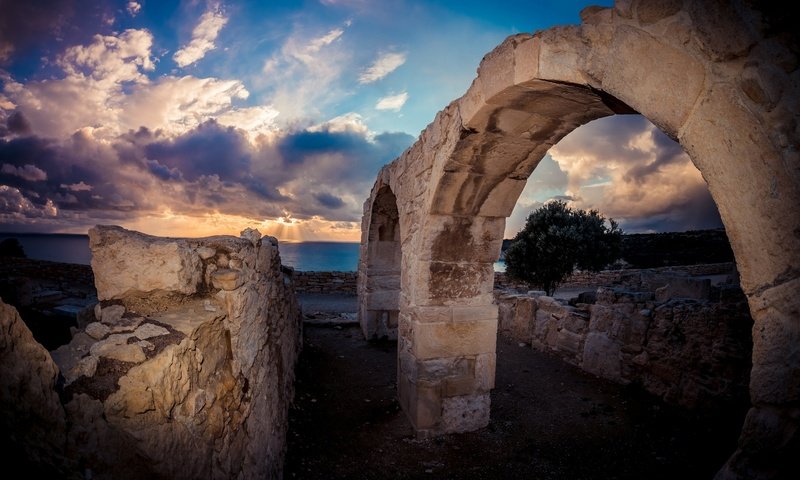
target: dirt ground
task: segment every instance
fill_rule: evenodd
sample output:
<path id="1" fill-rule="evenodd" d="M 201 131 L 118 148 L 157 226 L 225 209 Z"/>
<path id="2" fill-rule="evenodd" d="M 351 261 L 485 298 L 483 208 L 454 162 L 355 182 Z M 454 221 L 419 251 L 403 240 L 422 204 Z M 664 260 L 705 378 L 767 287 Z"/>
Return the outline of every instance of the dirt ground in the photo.
<path id="1" fill-rule="evenodd" d="M 666 404 L 632 387 L 624 387 L 593 377 L 559 360 L 499 336 L 496 387 L 492 393 L 491 424 L 477 432 L 448 435 L 420 442 L 396 401 L 396 342 L 365 342 L 357 325 L 305 323 L 304 350 L 298 364 L 295 403 L 291 411 L 285 478 L 320 479 L 382 479 L 386 478 L 467 479 L 710 479 L 734 449 L 746 410 L 742 407 L 692 413 Z"/>

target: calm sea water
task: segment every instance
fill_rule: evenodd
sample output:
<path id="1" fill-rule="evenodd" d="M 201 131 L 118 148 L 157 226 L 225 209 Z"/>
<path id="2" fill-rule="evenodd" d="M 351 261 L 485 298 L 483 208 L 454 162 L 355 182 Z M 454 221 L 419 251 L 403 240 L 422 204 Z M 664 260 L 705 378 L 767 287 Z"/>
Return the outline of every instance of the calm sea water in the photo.
<path id="1" fill-rule="evenodd" d="M 315 242 L 302 242 L 300 243 L 281 243 L 279 247 L 281 255 L 282 263 L 301 271 L 356 271 L 358 262 L 359 250 L 359 243 Z M 54 234 L 8 234 L 0 233 L 0 241 L 7 238 L 17 238 L 21 243 L 28 258 L 67 263 L 90 264 L 91 256 L 87 235 Z"/>
<path id="2" fill-rule="evenodd" d="M 357 267 L 359 254 L 359 243 L 325 242 L 300 242 L 298 243 L 280 243 L 279 248 L 283 265 L 291 266 L 300 271 L 355 271 Z M 7 238 L 17 238 L 22 245 L 28 258 L 66 263 L 90 264 L 91 256 L 87 235 L 54 234 L 6 234 L 0 233 L 0 241 Z M 495 271 L 505 271 L 505 265 L 501 262 L 496 262 Z"/>

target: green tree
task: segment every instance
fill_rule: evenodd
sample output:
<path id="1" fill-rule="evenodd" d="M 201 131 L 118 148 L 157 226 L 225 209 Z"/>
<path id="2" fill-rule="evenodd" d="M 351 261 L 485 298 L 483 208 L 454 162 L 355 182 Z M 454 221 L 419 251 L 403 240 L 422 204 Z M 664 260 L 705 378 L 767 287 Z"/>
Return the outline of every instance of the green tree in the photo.
<path id="1" fill-rule="evenodd" d="M 532 212 L 528 217 L 525 226 L 514 238 L 505 253 L 507 272 L 512 278 L 543 289 L 548 295 L 552 295 L 558 286 L 577 268 L 583 270 L 598 271 L 618 259 L 621 251 L 622 231 L 613 219 L 609 219 L 607 227 L 606 219 L 595 210 L 586 211 L 569 207 L 563 201 L 553 201 Z"/>
<path id="2" fill-rule="evenodd" d="M 26 255 L 22 246 L 18 239 L 14 238 L 8 238 L 1 241 L 0 244 L 0 257 L 13 257 L 26 258 Z"/>

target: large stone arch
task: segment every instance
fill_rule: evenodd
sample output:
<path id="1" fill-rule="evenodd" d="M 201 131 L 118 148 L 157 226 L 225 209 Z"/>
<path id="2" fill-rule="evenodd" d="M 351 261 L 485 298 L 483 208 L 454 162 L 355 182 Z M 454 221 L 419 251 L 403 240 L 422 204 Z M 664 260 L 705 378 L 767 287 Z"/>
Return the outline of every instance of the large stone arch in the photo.
<path id="1" fill-rule="evenodd" d="M 800 272 L 800 128 L 797 122 L 800 81 L 796 36 L 776 30 L 774 19 L 741 1 L 619 1 L 614 8 L 589 7 L 581 13 L 583 24 L 512 36 L 485 57 L 468 92 L 439 113 L 413 146 L 382 170 L 377 183 L 391 184 L 400 210 L 402 262 L 398 350 L 398 391 L 401 404 L 420 435 L 469 430 L 485 426 L 489 417 L 489 391 L 493 386 L 497 311 L 492 299 L 493 278 L 492 263 L 498 257 L 505 223 L 531 172 L 551 146 L 579 125 L 613 113 L 639 112 L 681 144 L 705 178 L 726 228 L 755 323 L 750 409 L 740 439 L 740 447 L 719 475 L 724 476 L 766 476 L 799 440 L 797 433 L 800 396 Z M 361 228 L 369 229 L 368 207 Z"/>

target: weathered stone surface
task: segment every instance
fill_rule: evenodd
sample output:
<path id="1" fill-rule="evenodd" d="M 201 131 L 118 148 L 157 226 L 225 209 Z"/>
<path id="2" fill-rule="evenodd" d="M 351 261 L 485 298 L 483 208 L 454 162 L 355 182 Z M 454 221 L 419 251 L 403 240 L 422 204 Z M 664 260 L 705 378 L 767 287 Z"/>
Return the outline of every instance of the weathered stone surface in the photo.
<path id="1" fill-rule="evenodd" d="M 607 378 L 621 378 L 621 372 L 620 345 L 604 335 L 596 332 L 592 332 L 587 335 L 582 361 L 584 370 Z"/>
<path id="2" fill-rule="evenodd" d="M 213 248 L 204 246 L 200 247 L 196 250 L 199 257 L 203 260 L 207 260 L 215 256 L 217 251 Z"/>
<path id="3" fill-rule="evenodd" d="M 669 402 L 689 406 L 713 406 L 721 402 L 746 398 L 749 365 L 751 320 L 748 315 L 746 304 L 740 296 L 738 303 L 728 300 L 716 302 L 690 299 L 669 299 L 663 302 L 653 301 L 652 292 L 628 290 L 632 288 L 654 288 L 664 282 L 653 280 L 653 275 L 642 272 L 639 285 L 628 284 L 627 289 L 598 288 L 604 303 L 588 305 L 586 311 L 569 307 L 550 297 L 526 296 L 535 303 L 536 313 L 531 336 L 509 328 L 500 332 L 518 341 L 530 342 L 534 348 L 550 352 L 583 369 L 619 383 L 634 382 Z M 498 294 L 499 311 L 518 309 L 524 294 Z"/>
<path id="4" fill-rule="evenodd" d="M 86 326 L 85 333 L 95 339 L 98 340 L 102 339 L 110 333 L 110 328 L 106 325 L 102 323 L 98 322 L 93 322 Z"/>
<path id="5" fill-rule="evenodd" d="M 132 335 L 142 340 L 145 340 L 150 338 L 169 334 L 169 330 L 163 327 L 149 323 L 145 323 L 136 328 Z"/>
<path id="6" fill-rule="evenodd" d="M 482 248 L 497 240 L 494 228 L 480 226 L 479 217 L 495 218 L 509 215 L 527 178 L 551 146 L 580 125 L 610 114 L 639 112 L 682 144 L 708 183 L 735 253 L 743 289 L 754 306 L 762 293 L 797 279 L 800 268 L 800 216 L 790 215 L 800 203 L 799 133 L 796 120 L 800 94 L 794 33 L 757 2 L 619 0 L 613 9 L 585 9 L 580 26 L 557 27 L 530 35 L 513 35 L 486 56 L 465 96 L 445 107 L 411 147 L 381 171 L 364 209 L 359 284 L 369 285 L 371 257 L 380 241 L 372 237 L 374 205 L 380 193 L 390 189 L 399 228 L 394 251 L 400 258 L 400 312 L 411 317 L 420 306 L 491 305 L 490 249 Z M 755 315 L 757 333 L 763 331 L 754 361 L 754 398 L 795 398 L 799 367 L 782 333 L 795 341 L 797 328 L 786 318 L 794 318 L 799 299 L 777 294 L 762 316 Z M 597 369 L 611 375 L 628 375 L 628 366 L 617 368 L 598 357 L 600 351 L 616 352 L 626 358 L 635 356 L 648 317 L 635 312 L 652 309 L 636 296 L 627 296 L 624 303 L 602 291 L 597 294 L 597 305 L 614 306 L 610 313 L 634 312 L 630 325 L 610 320 L 589 334 L 590 357 Z M 558 344 L 566 347 L 562 313 L 536 311 L 532 341 L 550 348 Z M 454 231 L 467 224 L 463 246 L 450 240 Z M 415 338 L 415 328 L 429 328 L 425 322 L 405 324 L 407 338 Z M 363 302 L 380 292 L 358 289 Z M 663 289 L 659 300 L 683 294 Z M 426 403 L 434 409 L 442 406 L 443 397 Z M 369 309 L 360 307 L 359 318 L 369 319 Z M 412 396 L 421 394 L 410 387 L 403 391 Z M 501 327 L 506 328 L 505 312 L 501 311 Z M 406 399 L 407 408 L 421 403 Z M 480 260 L 466 258 L 471 250 Z M 430 417 L 439 423 L 441 412 Z M 781 355 L 790 359 L 779 365 Z M 451 250 L 440 247 L 453 242 Z M 457 336 L 455 342 L 469 344 Z"/>
<path id="7" fill-rule="evenodd" d="M 144 321 L 144 317 L 136 316 L 126 316 L 128 317 L 123 317 L 116 321 L 117 323 L 109 324 L 109 330 L 111 334 L 118 333 L 124 333 L 133 331 Z"/>
<path id="8" fill-rule="evenodd" d="M 125 344 L 103 343 L 92 349 L 92 356 L 109 358 L 109 359 L 132 363 L 139 363 L 145 360 L 146 358 L 141 346 L 137 344 Z"/>
<path id="9" fill-rule="evenodd" d="M 31 333 L 14 308 L 0 301 L 0 435 L 20 448 L 32 463 L 60 471 L 65 467 L 63 458 L 66 435 L 65 414 L 55 390 L 58 368 L 46 350 L 35 341 Z"/>
<path id="10" fill-rule="evenodd" d="M 117 282 L 131 287 L 99 312 L 104 322 L 93 326 L 91 330 L 108 328 L 110 334 L 88 347 L 71 371 L 88 378 L 105 361 L 122 371 L 117 390 L 97 400 L 78 393 L 68 407 L 71 428 L 70 453 L 98 477 L 141 478 L 280 478 L 289 404 L 292 396 L 293 368 L 299 347 L 300 315 L 289 278 L 282 273 L 276 246 L 251 232 L 247 238 L 215 237 L 207 239 L 169 240 L 197 256 L 198 261 L 216 262 L 223 256 L 237 265 L 237 289 L 216 291 L 202 276 L 203 264 L 197 263 L 200 293 L 188 298 L 179 282 L 147 299 L 140 297 L 153 277 L 143 276 Z M 114 237 L 98 248 L 116 250 L 116 256 L 95 259 L 94 267 L 100 271 L 111 267 L 102 263 L 153 250 L 147 244 L 163 245 L 164 241 L 115 228 Z M 118 461 L 128 458 L 130 470 L 118 472 Z M 82 378 L 79 389 L 94 381 Z M 126 333 L 114 333 L 114 328 L 125 327 Z M 145 317 L 170 328 L 145 321 Z M 183 272 L 184 277 L 195 277 L 193 273 Z M 156 256 L 164 252 L 155 247 Z"/>
<path id="11" fill-rule="evenodd" d="M 490 398 L 489 393 L 472 395 L 456 396 L 443 399 L 442 406 L 442 425 L 444 430 L 450 432 L 463 432 L 475 430 L 484 427 L 489 424 Z"/>
<path id="12" fill-rule="evenodd" d="M 64 376 L 66 385 L 68 385 L 90 370 L 94 372 L 90 363 L 81 362 L 89 353 L 91 348 L 95 342 L 93 338 L 83 332 L 79 332 L 73 338 L 70 343 L 62 346 L 51 352 L 51 356 L 58 367 L 60 372 Z"/>
<path id="13" fill-rule="evenodd" d="M 125 306 L 116 304 L 118 305 L 111 305 L 101 309 L 100 321 L 108 325 L 116 325 L 122 318 L 125 312 Z"/>
<path id="14" fill-rule="evenodd" d="M 238 271 L 225 268 L 222 268 L 215 271 L 211 276 L 212 282 L 215 288 L 231 291 L 238 288 L 244 284 L 244 276 Z M 226 268 L 228 262 L 226 260 Z"/>
<path id="15" fill-rule="evenodd" d="M 127 295 L 145 295 L 152 292 L 170 291 L 188 295 L 196 292 L 198 286 L 202 281 L 201 259 L 185 240 L 163 239 L 125 230 L 119 227 L 97 226 L 89 230 L 90 246 L 93 252 L 92 263 L 99 300 L 122 298 Z"/>

